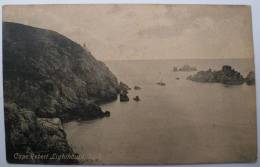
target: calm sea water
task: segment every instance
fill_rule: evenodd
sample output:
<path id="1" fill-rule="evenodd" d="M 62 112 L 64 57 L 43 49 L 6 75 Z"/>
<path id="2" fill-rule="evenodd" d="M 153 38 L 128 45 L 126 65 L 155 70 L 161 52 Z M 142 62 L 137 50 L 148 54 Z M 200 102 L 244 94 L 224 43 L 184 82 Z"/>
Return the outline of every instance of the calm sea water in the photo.
<path id="1" fill-rule="evenodd" d="M 255 86 L 248 86 L 245 84 L 237 86 L 226 86 L 216 83 L 199 83 L 186 80 L 187 76 L 195 72 L 172 72 L 173 66 L 181 66 L 185 64 L 195 66 L 200 70 L 205 70 L 209 68 L 216 69 L 220 69 L 224 65 L 230 65 L 245 75 L 254 68 L 252 60 L 243 59 L 225 60 L 167 60 L 123 61 L 107 61 L 106 64 L 119 80 L 125 82 L 132 88 L 136 85 L 140 86 L 142 90 L 132 90 L 129 92 L 130 102 L 124 102 L 114 101 L 114 102 L 102 105 L 102 109 L 111 111 L 111 117 L 91 121 L 77 122 L 76 121 L 65 124 L 65 128 L 69 142 L 77 153 L 82 154 L 91 159 L 96 159 L 96 164 L 162 164 L 189 163 L 240 162 L 251 161 L 255 159 L 256 151 L 256 117 Z M 136 102 L 131 99 L 137 95 L 140 97 L 141 101 Z M 166 82 L 166 86 L 160 86 L 155 83 L 161 81 Z M 81 163 L 90 163 L 86 160 Z M 176 80 L 177 76 L 181 80 Z"/>

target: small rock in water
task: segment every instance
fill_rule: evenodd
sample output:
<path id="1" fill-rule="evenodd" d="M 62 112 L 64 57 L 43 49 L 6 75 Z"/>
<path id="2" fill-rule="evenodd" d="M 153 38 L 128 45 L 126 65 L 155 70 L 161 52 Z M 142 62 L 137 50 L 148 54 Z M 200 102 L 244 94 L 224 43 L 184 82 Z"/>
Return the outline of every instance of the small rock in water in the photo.
<path id="1" fill-rule="evenodd" d="M 136 90 L 140 90 L 142 88 L 138 86 L 134 86 L 135 91 Z"/>
<path id="2" fill-rule="evenodd" d="M 247 85 L 254 85 L 255 83 L 255 72 L 254 71 L 250 71 L 248 75 L 246 76 L 245 80 Z"/>
<path id="3" fill-rule="evenodd" d="M 133 99 L 133 100 L 137 101 L 141 101 L 140 100 L 139 96 L 135 96 Z"/>
<path id="4" fill-rule="evenodd" d="M 128 85 L 123 82 L 120 82 L 119 85 L 119 90 L 122 91 L 127 91 L 132 89 L 128 86 Z"/>
<path id="5" fill-rule="evenodd" d="M 167 85 L 163 82 L 161 82 L 163 81 L 157 82 L 157 85 L 163 86 Z"/>
<path id="6" fill-rule="evenodd" d="M 110 115 L 110 111 L 105 111 L 104 114 L 104 116 L 109 117 Z"/>
<path id="7" fill-rule="evenodd" d="M 121 102 L 125 102 L 129 101 L 129 97 L 128 97 L 127 93 L 120 93 L 120 100 Z"/>

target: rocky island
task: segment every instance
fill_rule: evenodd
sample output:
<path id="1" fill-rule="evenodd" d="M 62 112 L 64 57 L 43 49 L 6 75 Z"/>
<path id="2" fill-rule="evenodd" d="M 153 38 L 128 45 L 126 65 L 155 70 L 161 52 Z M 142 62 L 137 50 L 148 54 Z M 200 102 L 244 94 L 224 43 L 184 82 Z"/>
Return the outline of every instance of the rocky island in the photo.
<path id="1" fill-rule="evenodd" d="M 96 103 L 101 101 L 106 102 L 111 101 L 116 99 L 120 89 L 117 79 L 103 62 L 96 60 L 89 51 L 73 41 L 56 32 L 15 23 L 3 22 L 3 69 L 5 126 L 6 130 L 6 145 L 7 161 L 11 163 L 42 163 L 59 164 L 78 163 L 77 155 L 69 145 L 66 139 L 66 135 L 61 123 L 72 120 L 85 120 L 99 118 L 111 115 L 108 111 L 104 112 Z M 40 153 L 67 155 L 72 158 L 58 159 L 35 159 L 29 158 L 23 159 L 15 158 L 14 153 L 29 155 Z"/>
<path id="2" fill-rule="evenodd" d="M 198 82 L 218 83 L 222 83 L 228 85 L 239 85 L 245 83 L 243 82 L 247 82 L 249 83 L 254 82 L 254 77 L 253 73 L 249 73 L 246 80 L 238 71 L 237 71 L 230 66 L 226 65 L 224 65 L 221 70 L 215 71 L 211 71 L 213 70 L 209 69 L 206 71 L 200 71 L 194 75 L 188 76 L 187 79 Z"/>

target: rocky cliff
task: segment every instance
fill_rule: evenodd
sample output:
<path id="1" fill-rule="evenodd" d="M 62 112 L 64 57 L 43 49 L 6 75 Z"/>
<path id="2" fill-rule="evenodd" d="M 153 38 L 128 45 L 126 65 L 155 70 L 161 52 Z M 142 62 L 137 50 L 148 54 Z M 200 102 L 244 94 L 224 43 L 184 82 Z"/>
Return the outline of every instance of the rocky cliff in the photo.
<path id="1" fill-rule="evenodd" d="M 93 109 L 92 101 L 100 100 L 101 101 L 109 101 L 117 98 L 118 83 L 116 78 L 102 62 L 96 60 L 89 51 L 83 48 L 78 44 L 63 36 L 55 32 L 13 23 L 3 23 L 3 49 L 4 93 L 5 101 L 12 101 L 21 107 L 27 108 L 42 116 L 58 116 L 63 113 L 73 111 L 78 112 L 81 106 L 85 111 L 90 105 Z"/>
<path id="2" fill-rule="evenodd" d="M 3 70 L 4 92 L 5 105 L 17 106 L 13 109 L 5 108 L 7 139 L 7 148 L 13 148 L 10 150 L 24 152 L 24 149 L 20 150 L 20 146 L 28 144 L 30 142 L 37 143 L 42 142 L 36 137 L 31 138 L 25 134 L 21 144 L 20 141 L 15 139 L 19 137 L 13 128 L 24 129 L 25 126 L 38 129 L 40 133 L 48 133 L 45 126 L 40 126 L 54 120 L 68 121 L 74 119 L 92 119 L 107 116 L 95 102 L 100 101 L 110 101 L 116 99 L 119 90 L 117 79 L 103 63 L 96 60 L 88 50 L 57 32 L 28 26 L 15 23 L 3 22 Z M 62 130 L 60 132 L 54 129 L 51 133 L 61 137 L 62 139 L 66 140 L 66 135 L 61 136 Z M 20 118 L 24 118 L 25 111 L 31 117 L 27 119 L 20 124 Z M 55 140 L 50 140 L 46 139 L 45 144 L 52 145 Z M 58 146 L 55 151 L 59 153 L 59 149 L 64 150 L 63 148 Z M 52 151 L 51 147 L 45 147 L 45 151 Z M 38 150 L 38 146 L 34 149 L 31 145 L 31 150 Z M 32 129 L 31 133 L 38 132 Z M 7 119 L 10 117 L 16 119 Z"/>
<path id="3" fill-rule="evenodd" d="M 36 116 L 34 112 L 31 111 L 24 108 L 21 108 L 14 103 L 7 103 L 4 108 L 5 110 L 6 139 L 6 149 L 7 161 L 10 163 L 36 163 L 67 164 L 71 164 L 78 163 L 77 154 L 73 152 L 66 139 L 66 135 L 63 129 L 59 118 L 40 118 Z M 63 154 L 71 157 L 70 159 L 66 158 L 61 159 L 55 158 L 55 155 L 61 155 Z"/>

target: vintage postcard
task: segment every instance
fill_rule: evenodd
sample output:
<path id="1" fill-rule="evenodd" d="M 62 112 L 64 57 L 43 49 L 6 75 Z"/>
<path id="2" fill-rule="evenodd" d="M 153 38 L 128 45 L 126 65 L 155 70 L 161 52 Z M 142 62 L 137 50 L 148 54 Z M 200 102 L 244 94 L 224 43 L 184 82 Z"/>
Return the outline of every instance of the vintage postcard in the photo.
<path id="1" fill-rule="evenodd" d="M 234 163 L 255 162 L 257 158 L 256 122 L 256 96 L 252 32 L 251 7 L 241 5 L 148 5 L 125 5 L 85 5 L 7 5 L 3 7 L 3 74 L 6 152 L 7 162 L 17 164 L 103 164 L 107 165 L 160 164 Z"/>

